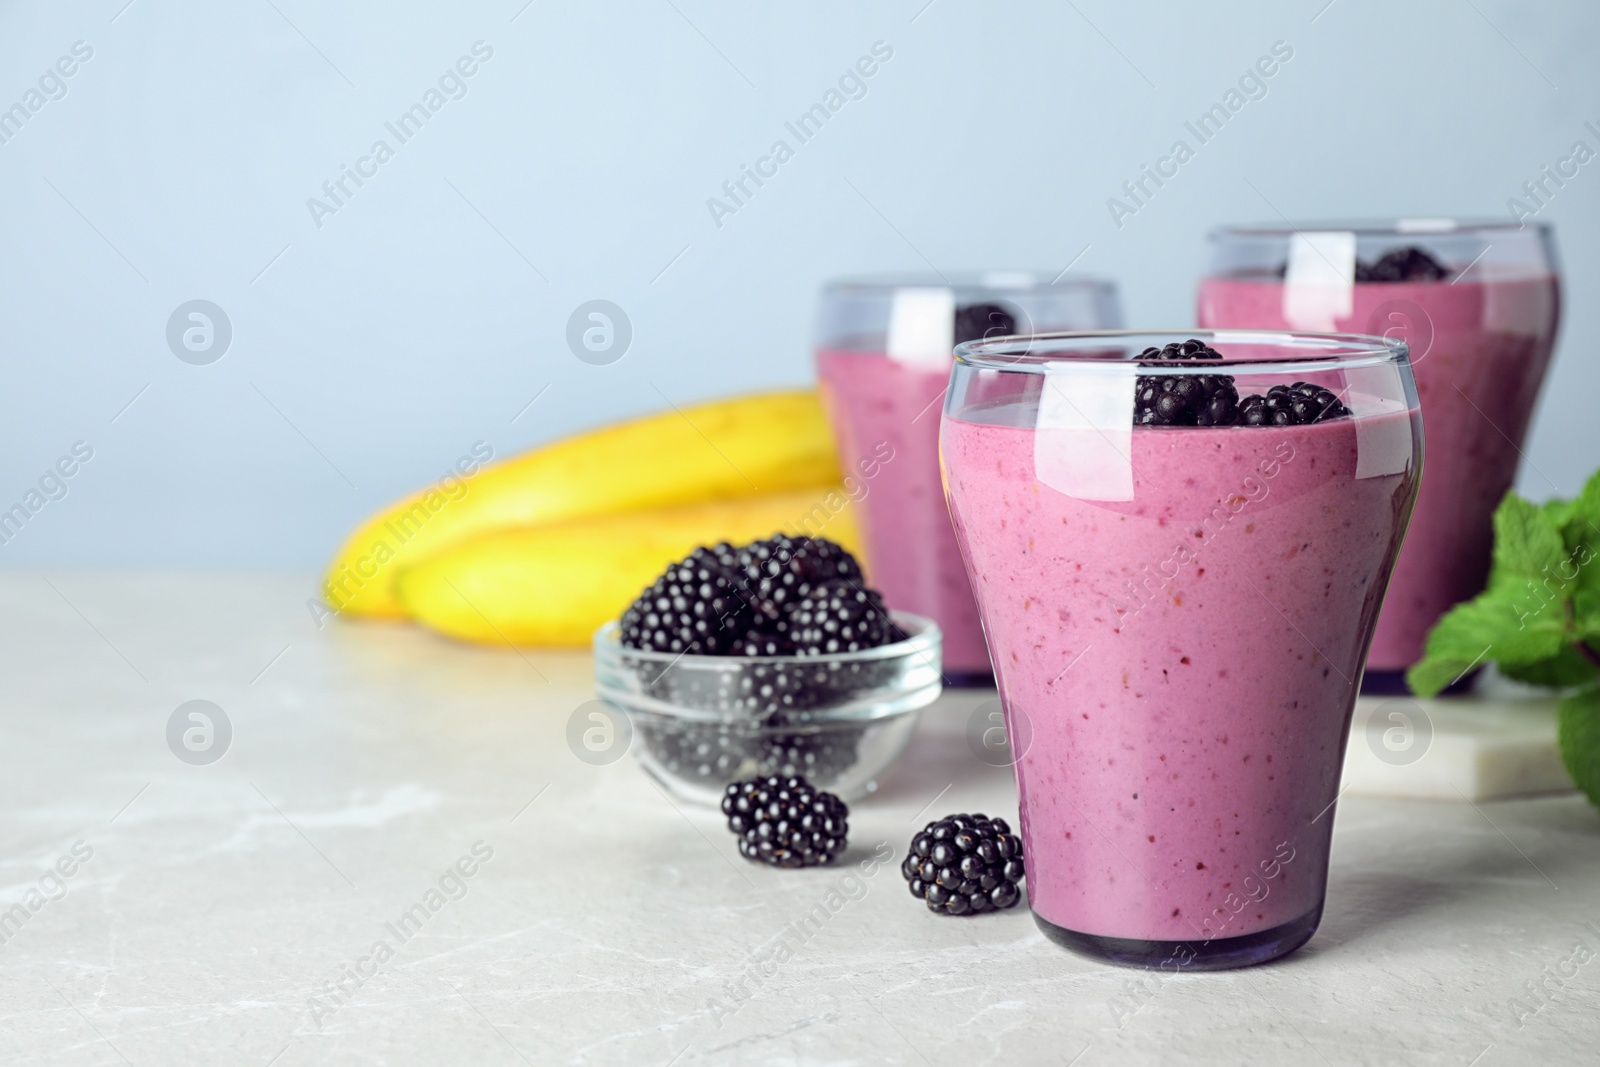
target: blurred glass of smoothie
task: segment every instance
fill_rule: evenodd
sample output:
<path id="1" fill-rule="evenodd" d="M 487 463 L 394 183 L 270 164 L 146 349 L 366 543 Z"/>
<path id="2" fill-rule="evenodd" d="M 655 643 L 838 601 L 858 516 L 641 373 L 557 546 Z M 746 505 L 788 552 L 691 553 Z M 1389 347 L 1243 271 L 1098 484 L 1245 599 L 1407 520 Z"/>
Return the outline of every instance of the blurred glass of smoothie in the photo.
<path id="1" fill-rule="evenodd" d="M 941 451 L 952 518 L 988 636 L 1015 763 L 1030 905 L 1041 928 L 1058 944 L 1120 963 L 1197 970 L 1248 965 L 1291 952 L 1311 937 L 1320 919 L 1342 758 L 1365 656 L 1418 487 L 1422 430 L 1404 344 L 1387 338 L 1238 333 L 1073 335 L 980 343 L 959 347 L 942 421 Z"/>
<path id="2" fill-rule="evenodd" d="M 1106 329 L 1122 324 L 1116 289 L 1107 281 L 1020 271 L 996 271 L 966 275 L 868 277 L 833 281 L 822 292 L 815 353 L 823 395 L 838 444 L 847 489 L 859 504 L 871 581 L 884 595 L 889 607 L 934 618 L 943 632 L 944 670 L 950 684 L 989 684 L 992 674 L 985 638 L 951 527 L 938 467 L 939 413 L 949 379 L 954 345 L 964 341 L 1040 331 Z"/>
<path id="3" fill-rule="evenodd" d="M 1552 232 L 1545 226 L 1421 219 L 1384 223 L 1310 223 L 1296 227 L 1231 227 L 1211 234 L 1208 270 L 1198 293 L 1198 322 L 1202 327 L 1334 331 L 1380 334 L 1407 341 L 1428 434 L 1429 470 L 1380 618 L 1365 686 L 1372 692 L 1404 692 L 1403 671 L 1420 659 L 1427 633 L 1445 610 L 1480 593 L 1486 583 L 1492 545 L 1492 512 L 1513 483 L 1532 412 L 1549 363 L 1559 315 L 1560 289 Z"/>

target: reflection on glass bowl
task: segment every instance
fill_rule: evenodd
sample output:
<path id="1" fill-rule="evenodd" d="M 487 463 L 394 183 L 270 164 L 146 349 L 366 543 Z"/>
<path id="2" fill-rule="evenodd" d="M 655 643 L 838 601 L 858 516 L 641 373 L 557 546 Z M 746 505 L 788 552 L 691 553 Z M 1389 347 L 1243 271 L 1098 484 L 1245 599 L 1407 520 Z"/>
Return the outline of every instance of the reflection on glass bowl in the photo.
<path id="1" fill-rule="evenodd" d="M 614 622 L 602 627 L 594 639 L 596 686 L 600 699 L 630 716 L 635 752 L 646 770 L 676 796 L 693 802 L 716 805 L 727 783 L 761 774 L 803 775 L 819 788 L 850 799 L 874 789 L 877 777 L 905 750 L 918 712 L 941 693 L 941 633 L 931 620 L 897 611 L 892 618 L 910 636 L 902 642 L 858 652 L 817 656 L 745 657 L 678 655 L 622 648 Z"/>

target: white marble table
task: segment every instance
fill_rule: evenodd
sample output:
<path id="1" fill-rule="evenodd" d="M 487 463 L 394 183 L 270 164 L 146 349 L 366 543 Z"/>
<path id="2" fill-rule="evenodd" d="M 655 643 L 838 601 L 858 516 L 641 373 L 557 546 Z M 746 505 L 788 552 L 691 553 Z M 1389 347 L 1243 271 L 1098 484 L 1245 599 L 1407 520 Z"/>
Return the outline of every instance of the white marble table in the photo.
<path id="1" fill-rule="evenodd" d="M 568 715 L 590 697 L 586 655 L 471 650 L 401 627 L 314 626 L 306 578 L 11 574 L 0 579 L 0 713 L 5 742 L 0 751 L 0 1062 L 67 1064 L 967 1063 L 1506 1064 L 1596 1063 L 1600 1021 L 1600 895 L 1600 817 L 1576 796 L 1479 804 L 1347 798 L 1339 810 L 1325 924 L 1307 948 L 1275 966 L 1158 981 L 1064 953 L 1039 935 L 1025 909 L 972 920 L 935 919 L 908 896 L 896 868 L 920 812 L 971 809 L 1014 815 L 1009 772 L 976 761 L 960 736 L 970 709 L 990 694 L 952 694 L 930 711 L 905 759 L 852 814 L 852 862 L 885 840 L 896 860 L 855 884 L 840 869 L 782 873 L 742 862 L 716 814 L 671 805 L 629 759 L 599 768 L 578 761 L 564 742 Z M 179 761 L 165 739 L 172 711 L 198 698 L 223 708 L 234 732 L 225 756 L 205 766 Z M 798 938 L 791 924 L 837 891 L 844 900 L 812 936 Z"/>

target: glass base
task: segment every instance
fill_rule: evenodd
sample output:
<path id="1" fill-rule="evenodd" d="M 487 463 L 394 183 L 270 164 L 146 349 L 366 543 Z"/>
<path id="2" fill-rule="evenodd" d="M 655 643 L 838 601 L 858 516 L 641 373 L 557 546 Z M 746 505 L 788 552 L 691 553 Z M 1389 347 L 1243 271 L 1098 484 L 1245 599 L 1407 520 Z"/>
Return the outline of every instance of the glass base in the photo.
<path id="1" fill-rule="evenodd" d="M 1405 670 L 1385 670 L 1369 669 L 1363 675 L 1359 694 L 1366 696 L 1414 696 L 1407 682 Z M 1456 696 L 1470 692 L 1483 668 L 1475 668 L 1441 691 L 1440 696 Z"/>
<path id="2" fill-rule="evenodd" d="M 943 675 L 943 681 L 946 688 L 995 688 L 995 676 L 990 670 L 946 670 Z"/>
<path id="3" fill-rule="evenodd" d="M 1320 923 L 1323 908 L 1320 903 L 1313 911 L 1295 920 L 1255 933 L 1206 941 L 1165 941 L 1121 938 L 1080 933 L 1056 925 L 1034 913 L 1035 922 L 1051 941 L 1072 951 L 1126 966 L 1165 969 L 1173 974 L 1239 968 L 1263 963 L 1291 953 L 1309 941 Z"/>

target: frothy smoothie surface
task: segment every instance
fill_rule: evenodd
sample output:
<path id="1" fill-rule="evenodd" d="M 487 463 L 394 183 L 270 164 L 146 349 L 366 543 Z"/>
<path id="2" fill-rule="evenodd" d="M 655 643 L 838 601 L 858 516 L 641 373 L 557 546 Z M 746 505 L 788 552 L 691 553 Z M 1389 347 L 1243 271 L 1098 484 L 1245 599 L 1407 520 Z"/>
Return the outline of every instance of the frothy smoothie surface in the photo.
<path id="1" fill-rule="evenodd" d="M 970 565 L 1013 740 L 1024 750 L 1017 764 L 1030 903 L 1037 915 L 1072 932 L 1174 942 L 1234 937 L 1270 929 L 1319 909 L 1343 749 L 1367 644 L 1415 490 L 1414 412 L 1402 411 L 1288 427 L 1136 427 L 1119 442 L 1091 441 L 1092 430 L 1042 430 L 1011 424 L 1015 409 L 980 409 L 944 417 L 942 443 L 954 529 Z M 1061 477 L 1081 456 L 1131 467 L 1131 477 Z M 1072 484 L 1110 486 L 1091 500 Z"/>

